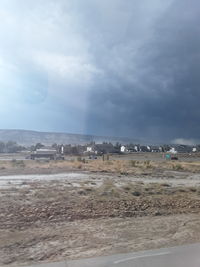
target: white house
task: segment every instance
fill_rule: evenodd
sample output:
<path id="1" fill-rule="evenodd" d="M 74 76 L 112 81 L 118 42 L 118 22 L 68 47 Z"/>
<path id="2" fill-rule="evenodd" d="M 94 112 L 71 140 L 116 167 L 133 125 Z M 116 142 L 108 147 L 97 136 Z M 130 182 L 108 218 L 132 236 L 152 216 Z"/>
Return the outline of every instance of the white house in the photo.
<path id="1" fill-rule="evenodd" d="M 123 153 L 127 152 L 127 150 L 126 146 L 122 145 L 120 149 L 121 152 Z"/>
<path id="2" fill-rule="evenodd" d="M 94 147 L 91 146 L 87 147 L 86 153 L 87 152 L 94 152 L 93 149 L 93 148 Z"/>
<path id="3" fill-rule="evenodd" d="M 172 148 L 169 150 L 170 153 L 174 154 L 178 153 L 177 152 L 174 147 L 170 147 Z"/>
<path id="4" fill-rule="evenodd" d="M 138 146 L 134 146 L 135 151 L 138 152 L 139 150 Z"/>
<path id="5" fill-rule="evenodd" d="M 151 150 L 150 146 L 147 146 L 147 150 L 150 151 L 151 151 Z"/>

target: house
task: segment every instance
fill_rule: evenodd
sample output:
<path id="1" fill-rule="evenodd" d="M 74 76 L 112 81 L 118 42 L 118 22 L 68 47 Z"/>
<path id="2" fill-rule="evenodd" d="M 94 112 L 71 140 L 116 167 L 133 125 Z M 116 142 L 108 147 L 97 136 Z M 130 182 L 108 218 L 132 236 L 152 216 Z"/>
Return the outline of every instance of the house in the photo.
<path id="1" fill-rule="evenodd" d="M 79 155 L 84 153 L 87 149 L 87 146 L 83 145 L 78 145 L 76 146 L 77 150 L 77 151 Z"/>
<path id="2" fill-rule="evenodd" d="M 126 147 L 127 146 L 122 145 L 120 149 L 121 152 L 124 153 L 128 151 Z"/>
<path id="3" fill-rule="evenodd" d="M 134 153 L 134 152 L 138 152 L 139 150 L 139 145 L 129 144 L 128 146 L 127 144 L 126 150 L 127 148 L 127 152 Z"/>
<path id="4" fill-rule="evenodd" d="M 56 159 L 57 155 L 57 150 L 53 149 L 43 148 L 39 149 L 38 149 L 32 153 L 31 154 L 30 158 L 34 160 L 36 159 L 43 158 L 52 159 L 50 160 Z"/>
<path id="5" fill-rule="evenodd" d="M 192 151 L 192 147 L 188 145 L 176 145 L 175 148 L 178 154 L 179 153 L 191 153 Z"/>
<path id="6" fill-rule="evenodd" d="M 162 151 L 160 147 L 158 146 L 151 146 L 151 152 L 161 152 Z"/>
<path id="7" fill-rule="evenodd" d="M 103 143 L 101 144 L 94 144 L 87 146 L 85 151 L 84 152 L 84 153 L 93 154 L 97 154 L 101 155 L 103 154 L 114 153 L 118 152 L 117 148 L 114 147 L 112 143 Z"/>
<path id="8" fill-rule="evenodd" d="M 147 146 L 147 150 L 150 152 L 151 151 L 151 147 L 149 146 Z"/>
<path id="9" fill-rule="evenodd" d="M 167 151 L 173 154 L 177 154 L 177 152 L 175 148 L 176 147 L 171 147 L 169 151 Z"/>
<path id="10" fill-rule="evenodd" d="M 140 145 L 139 151 L 142 152 L 149 152 L 149 148 L 148 150 L 147 146 L 142 145 L 141 147 Z"/>
<path id="11" fill-rule="evenodd" d="M 134 148 L 135 152 L 138 152 L 139 150 L 139 146 L 135 145 Z"/>
<path id="12" fill-rule="evenodd" d="M 71 154 L 72 147 L 70 146 L 72 145 L 64 145 L 64 154 Z"/>
<path id="13" fill-rule="evenodd" d="M 196 145 L 195 147 L 196 147 L 197 152 L 200 152 L 200 145 Z"/>
<path id="14" fill-rule="evenodd" d="M 115 147 L 114 147 L 112 143 L 104 143 L 100 144 L 96 144 L 95 147 L 95 151 L 97 151 L 97 154 L 102 154 L 115 153 L 117 151 Z"/>
<path id="15" fill-rule="evenodd" d="M 92 146 L 87 146 L 86 148 L 86 152 L 92 153 L 93 151 L 94 153 L 94 147 Z"/>

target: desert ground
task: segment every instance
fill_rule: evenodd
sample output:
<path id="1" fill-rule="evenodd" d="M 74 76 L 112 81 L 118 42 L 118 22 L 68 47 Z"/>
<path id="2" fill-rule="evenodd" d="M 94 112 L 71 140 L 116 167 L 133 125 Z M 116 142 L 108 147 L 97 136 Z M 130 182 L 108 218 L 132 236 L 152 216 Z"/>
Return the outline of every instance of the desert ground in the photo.
<path id="1" fill-rule="evenodd" d="M 82 258 L 143 250 L 200 242 L 200 157 L 188 155 L 179 156 L 179 161 L 167 161 L 161 153 L 143 153 L 121 156 L 110 156 L 109 160 L 103 161 L 101 157 L 95 160 L 77 157 L 68 157 L 63 161 L 35 161 L 27 160 L 21 155 L 10 155 L 0 158 L 0 266 L 21 266 L 36 263 Z"/>

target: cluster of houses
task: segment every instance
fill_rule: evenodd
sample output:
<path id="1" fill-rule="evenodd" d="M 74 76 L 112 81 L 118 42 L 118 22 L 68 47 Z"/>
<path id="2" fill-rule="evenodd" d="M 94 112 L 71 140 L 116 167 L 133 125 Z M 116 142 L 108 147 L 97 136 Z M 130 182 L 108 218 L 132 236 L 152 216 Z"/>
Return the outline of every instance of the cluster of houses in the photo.
<path id="1" fill-rule="evenodd" d="M 152 152 L 156 153 L 163 152 L 163 153 L 168 152 L 172 154 L 181 153 L 193 153 L 200 152 L 200 145 L 195 146 L 183 145 L 144 145 L 134 144 L 122 145 L 118 143 L 114 144 L 105 142 L 101 144 L 91 143 L 87 145 L 79 145 L 75 146 L 69 145 L 64 145 L 60 146 L 60 151 L 62 148 L 62 154 L 93 154 L 97 155 L 110 154 L 120 154 L 129 153 L 148 152 Z"/>
<path id="2" fill-rule="evenodd" d="M 195 153 L 200 152 L 200 145 L 195 146 L 181 145 L 162 145 L 158 146 L 152 145 L 142 145 L 136 144 L 122 145 L 118 143 L 114 145 L 111 143 L 107 143 L 105 142 L 101 144 L 97 144 L 93 142 L 87 145 L 58 145 L 50 147 L 42 147 L 38 148 L 31 152 L 31 159 L 43 158 L 58 159 L 64 159 L 64 155 L 96 155 L 113 154 L 119 154 L 138 153 L 142 152 L 167 153 L 173 154 L 182 153 Z"/>
<path id="3" fill-rule="evenodd" d="M 168 152 L 173 154 L 182 153 L 191 153 L 200 152 L 200 145 L 195 146 L 183 145 L 162 145 L 158 146 L 152 145 L 145 145 L 147 146 L 141 145 L 134 145 L 130 144 L 132 145 L 122 145 L 120 149 L 122 153 L 142 152 Z"/>

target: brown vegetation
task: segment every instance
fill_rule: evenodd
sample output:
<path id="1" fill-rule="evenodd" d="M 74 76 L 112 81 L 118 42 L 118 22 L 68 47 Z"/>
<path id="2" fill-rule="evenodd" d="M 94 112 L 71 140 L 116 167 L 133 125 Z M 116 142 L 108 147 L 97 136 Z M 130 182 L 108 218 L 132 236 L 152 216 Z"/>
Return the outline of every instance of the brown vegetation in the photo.
<path id="1" fill-rule="evenodd" d="M 51 161 L 47 162 L 37 161 L 0 161 L 0 174 L 41 173 L 55 173 L 69 171 L 69 176 L 75 171 L 77 175 L 84 174 L 85 179 L 70 177 L 65 179 L 33 180 L 25 179 L 18 185 L 11 183 L 0 189 L 0 222 L 1 226 L 0 235 L 0 265 L 30 263 L 34 261 L 59 260 L 65 258 L 75 258 L 85 256 L 95 256 L 105 254 L 109 246 L 109 253 L 117 253 L 164 246 L 169 245 L 181 244 L 200 240 L 199 232 L 200 188 L 198 181 L 191 183 L 191 179 L 187 179 L 187 175 L 200 172 L 200 162 L 182 162 L 138 160 L 116 160 L 102 161 L 102 159 L 92 160 L 75 158 L 68 161 Z M 180 186 L 180 178 L 186 182 Z"/>
<path id="2" fill-rule="evenodd" d="M 40 160 L 32 161 L 19 160 L 5 161 L 0 161 L 0 175 L 17 174 L 52 173 L 81 170 L 84 171 L 98 172 L 113 173 L 124 175 L 135 174 L 140 174 L 144 173 L 149 174 L 160 172 L 167 170 L 172 170 L 176 171 L 196 173 L 200 172 L 200 161 L 192 162 L 178 161 L 180 162 L 164 161 L 158 161 L 142 160 L 138 161 L 134 160 L 120 160 L 112 159 L 108 161 L 104 161 L 100 158 L 96 160 L 87 160 L 89 159 L 78 157 L 80 158 L 73 158 L 69 160 L 61 161 L 44 161 Z"/>

